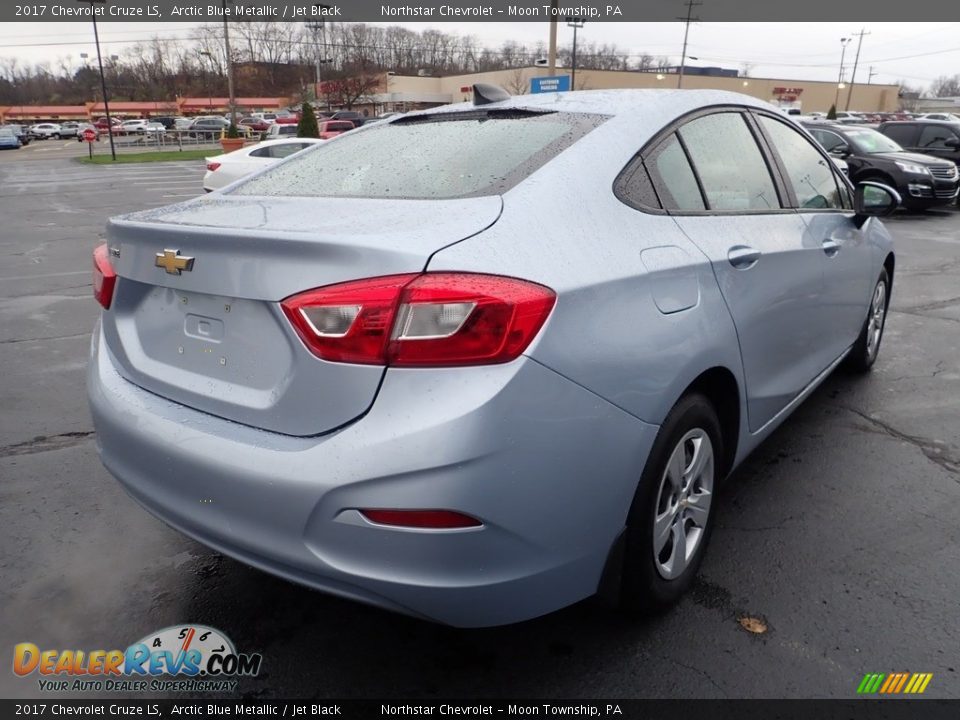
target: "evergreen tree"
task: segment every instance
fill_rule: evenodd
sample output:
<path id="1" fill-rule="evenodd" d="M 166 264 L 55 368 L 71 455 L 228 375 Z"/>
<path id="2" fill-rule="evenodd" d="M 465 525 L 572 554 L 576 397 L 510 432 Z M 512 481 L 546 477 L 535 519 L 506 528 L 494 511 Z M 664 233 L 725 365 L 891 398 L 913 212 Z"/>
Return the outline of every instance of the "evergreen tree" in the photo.
<path id="1" fill-rule="evenodd" d="M 302 106 L 300 119 L 298 123 L 297 134 L 298 137 L 318 138 L 320 133 L 316 115 L 311 104 L 305 101 Z"/>

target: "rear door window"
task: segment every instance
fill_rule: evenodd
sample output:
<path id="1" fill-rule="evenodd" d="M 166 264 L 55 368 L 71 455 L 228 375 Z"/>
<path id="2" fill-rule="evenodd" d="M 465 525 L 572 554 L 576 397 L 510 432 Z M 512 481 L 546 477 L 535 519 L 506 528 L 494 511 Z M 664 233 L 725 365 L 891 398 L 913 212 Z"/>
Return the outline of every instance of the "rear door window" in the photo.
<path id="1" fill-rule="evenodd" d="M 780 209 L 781 205 L 769 167 L 744 117 L 738 112 L 722 112 L 695 118 L 680 128 L 679 134 L 703 188 L 709 210 L 726 211 L 759 211 Z"/>

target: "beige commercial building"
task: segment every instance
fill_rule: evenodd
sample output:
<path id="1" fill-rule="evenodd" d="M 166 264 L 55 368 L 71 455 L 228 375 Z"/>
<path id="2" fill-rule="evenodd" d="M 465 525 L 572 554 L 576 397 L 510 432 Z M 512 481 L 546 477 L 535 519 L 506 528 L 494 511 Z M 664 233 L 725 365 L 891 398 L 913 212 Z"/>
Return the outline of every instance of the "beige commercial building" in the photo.
<path id="1" fill-rule="evenodd" d="M 838 110 L 847 109 L 847 99 L 850 94 L 849 109 L 857 111 L 895 111 L 899 109 L 898 85 L 856 83 L 851 89 L 849 83 L 839 88 L 836 82 L 687 74 L 683 77 L 683 87 L 693 89 L 715 89 L 739 92 L 777 104 L 800 108 L 803 113 L 826 112 L 836 102 Z M 531 78 L 550 75 L 544 67 L 527 67 L 517 69 L 440 77 L 401 76 L 387 73 L 382 76 L 378 86 L 369 96 L 369 104 L 375 105 L 377 110 L 408 110 L 453 102 L 470 101 L 472 84 L 480 82 L 499 85 L 512 94 L 530 93 Z M 678 74 L 672 73 L 582 70 L 576 71 L 576 89 L 677 88 Z M 569 69 L 558 69 L 557 75 L 569 74 Z"/>

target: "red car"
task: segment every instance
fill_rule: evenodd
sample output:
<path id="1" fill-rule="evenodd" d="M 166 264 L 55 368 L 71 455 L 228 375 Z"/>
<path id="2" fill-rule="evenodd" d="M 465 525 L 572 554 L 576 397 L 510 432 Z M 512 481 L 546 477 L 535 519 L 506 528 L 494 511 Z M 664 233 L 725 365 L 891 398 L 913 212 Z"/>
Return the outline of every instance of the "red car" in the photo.
<path id="1" fill-rule="evenodd" d="M 107 131 L 111 126 L 106 117 L 102 116 L 97 119 L 94 123 L 94 125 L 98 131 L 103 132 Z M 116 131 L 121 122 L 117 117 L 113 117 L 110 119 L 114 131 Z"/>
<path id="2" fill-rule="evenodd" d="M 287 124 L 297 124 L 300 118 L 299 114 L 292 114 L 290 115 L 283 115 L 285 116 L 278 115 L 275 119 L 275 123 L 280 125 Z"/>
<path id="3" fill-rule="evenodd" d="M 354 125 L 351 121 L 335 120 L 330 120 L 319 123 L 319 137 L 322 139 L 329 139 L 344 132 L 354 129 Z"/>
<path id="4" fill-rule="evenodd" d="M 266 132 L 269 128 L 271 123 L 259 118 L 253 117 L 245 117 L 238 121 L 238 126 L 246 127 L 255 132 Z"/>

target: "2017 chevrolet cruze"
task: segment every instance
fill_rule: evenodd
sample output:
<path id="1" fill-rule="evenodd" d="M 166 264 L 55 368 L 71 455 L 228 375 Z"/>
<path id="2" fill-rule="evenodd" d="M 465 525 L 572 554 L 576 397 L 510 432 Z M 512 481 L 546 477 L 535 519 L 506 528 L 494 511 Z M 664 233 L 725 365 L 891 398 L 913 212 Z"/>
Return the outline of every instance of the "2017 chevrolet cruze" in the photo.
<path id="1" fill-rule="evenodd" d="M 891 237 L 876 218 L 897 206 L 897 193 L 873 182 L 853 188 L 811 137 L 773 107 L 745 96 L 711 91 L 611 91 L 516 97 L 478 86 L 475 102 L 413 113 L 350 132 L 201 199 L 115 218 L 95 256 L 95 295 L 104 309 L 92 343 L 89 394 L 102 461 L 138 502 L 172 527 L 250 565 L 334 594 L 457 626 L 484 626 L 524 620 L 614 588 L 628 607 L 653 610 L 673 603 L 692 582 L 711 533 L 718 484 L 842 361 L 866 371 L 877 358 L 894 272 Z"/>

